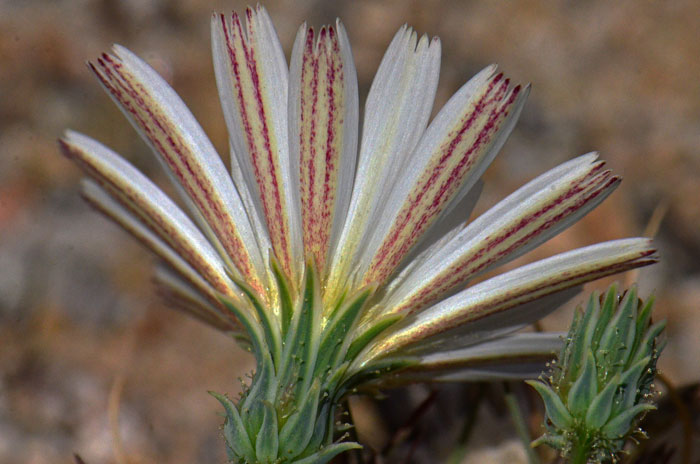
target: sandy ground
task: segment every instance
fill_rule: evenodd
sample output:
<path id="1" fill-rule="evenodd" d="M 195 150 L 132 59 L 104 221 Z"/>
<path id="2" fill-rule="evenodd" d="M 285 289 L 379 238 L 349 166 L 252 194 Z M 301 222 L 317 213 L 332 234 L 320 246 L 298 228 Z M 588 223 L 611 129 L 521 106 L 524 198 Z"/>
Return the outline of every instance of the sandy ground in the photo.
<path id="1" fill-rule="evenodd" d="M 226 132 L 216 92 L 209 49 L 209 18 L 212 11 L 243 10 L 242 2 L 182 0 L 71 1 L 0 0 L 0 463 L 71 463 L 76 452 L 89 464 L 224 462 L 216 403 L 205 392 L 211 390 L 236 394 L 253 361 L 226 337 L 160 305 L 150 284 L 150 257 L 126 235 L 84 206 L 78 195 L 79 171 L 57 153 L 56 140 L 65 128 L 79 129 L 113 147 L 155 179 L 164 180 L 153 158 L 83 64 L 117 42 L 140 54 L 162 73 L 186 101 L 221 153 L 227 152 Z M 514 264 L 599 241 L 643 234 L 657 207 L 666 212 L 655 237 L 662 263 L 620 280 L 638 278 L 641 295 L 657 295 L 656 317 L 668 319 L 668 346 L 659 366 L 667 378 L 681 390 L 683 407 L 697 427 L 700 372 L 700 45 L 700 6 L 694 0 L 553 2 L 427 1 L 289 1 L 265 2 L 288 54 L 299 23 L 319 26 L 341 17 L 351 38 L 363 99 L 383 53 L 395 30 L 405 23 L 443 40 L 443 62 L 436 109 L 475 72 L 494 61 L 516 81 L 533 83 L 533 90 L 517 128 L 485 177 L 486 187 L 478 208 L 480 212 L 537 174 L 576 155 L 596 149 L 625 180 L 616 193 L 583 221 Z M 357 400 L 354 406 L 360 436 L 374 449 L 385 448 L 392 437 L 402 443 L 386 462 L 437 462 L 458 449 L 457 439 L 483 388 L 495 397 L 478 410 L 480 426 L 467 442 L 466 462 L 517 462 L 524 459 L 498 398 L 500 387 L 451 386 L 439 389 L 425 417 L 401 440 L 394 435 L 410 411 L 429 396 L 427 386 L 390 393 L 386 401 Z M 682 462 L 680 416 L 668 405 L 668 419 L 657 427 L 669 430 L 668 448 L 677 447 L 671 462 Z M 564 329 L 572 312 L 568 307 L 543 322 L 547 329 Z M 604 288 L 613 278 L 589 287 Z M 525 402 L 533 399 L 518 389 Z"/>

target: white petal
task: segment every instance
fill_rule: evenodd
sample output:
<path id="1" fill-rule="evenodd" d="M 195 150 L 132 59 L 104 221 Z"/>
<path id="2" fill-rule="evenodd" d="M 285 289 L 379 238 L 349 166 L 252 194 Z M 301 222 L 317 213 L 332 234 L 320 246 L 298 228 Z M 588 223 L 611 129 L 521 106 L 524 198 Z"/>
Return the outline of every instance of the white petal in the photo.
<path id="1" fill-rule="evenodd" d="M 213 307 L 218 304 L 217 292 L 208 282 L 177 253 L 154 233 L 92 180 L 84 179 L 82 183 L 82 193 L 87 202 L 127 231 L 163 260 L 191 285 L 211 302 Z M 240 300 L 237 294 L 231 293 L 229 297 L 236 301 Z M 220 314 L 212 314 L 211 317 L 218 318 Z"/>
<path id="2" fill-rule="evenodd" d="M 418 364 L 376 381 L 379 386 L 396 386 L 419 382 L 449 382 L 517 380 L 538 377 L 546 367 L 546 363 L 560 350 L 565 333 L 522 333 L 491 340 L 466 349 L 442 352 L 423 357 Z"/>
<path id="3" fill-rule="evenodd" d="M 396 352 L 464 324 L 473 323 L 518 305 L 609 275 L 656 262 L 655 252 L 649 239 L 637 238 L 612 241 L 578 249 L 530 264 L 487 280 L 465 290 L 407 319 L 383 339 L 375 343 L 366 359 L 383 356 L 390 352 Z"/>
<path id="4" fill-rule="evenodd" d="M 197 122 L 179 97 L 157 73 L 144 62 L 123 47 L 114 46 L 115 56 L 104 54 L 91 67 L 103 85 L 133 125 L 150 145 L 171 176 L 187 195 L 189 205 L 195 204 L 198 212 L 215 234 L 212 239 L 219 242 L 226 252 L 226 259 L 242 274 L 252 287 L 260 291 L 263 287 L 260 280 L 264 269 L 259 250 L 249 246 L 255 240 L 239 197 L 217 153 Z"/>
<path id="5" fill-rule="evenodd" d="M 356 257 L 372 228 L 372 224 L 386 199 L 386 195 L 402 172 L 402 167 L 425 129 L 431 112 L 438 80 L 440 59 L 440 45 L 437 39 L 430 40 L 424 35 L 419 41 L 415 32 L 404 25 L 395 36 L 381 63 L 367 98 L 358 167 L 347 219 L 345 223 L 333 258 L 328 287 L 337 293 L 328 296 L 332 299 L 339 296 L 356 261 Z"/>
<path id="6" fill-rule="evenodd" d="M 117 200 L 143 223 L 147 226 L 193 267 L 218 291 L 227 294 L 233 293 L 233 286 L 226 272 L 225 265 L 221 258 L 201 232 L 170 198 L 133 166 L 110 149 L 90 138 L 68 130 L 65 139 L 61 140 L 62 151 L 80 166 Z"/>
<path id="7" fill-rule="evenodd" d="M 394 312 L 413 312 L 455 289 L 461 288 L 470 279 L 504 262 L 515 258 L 534 248 L 571 225 L 595 207 L 612 192 L 619 183 L 619 178 L 604 170 L 604 163 L 596 160 L 596 154 L 589 154 L 568 162 L 533 180 L 505 199 L 467 226 L 442 249 L 438 250 L 412 273 L 386 304 Z"/>
<path id="8" fill-rule="evenodd" d="M 295 41 L 291 62 L 289 103 L 290 147 L 293 174 L 300 198 L 305 256 L 314 260 L 320 275 L 324 276 L 329 252 L 337 242 L 341 228 L 344 223 L 350 198 L 357 154 L 358 99 L 356 74 L 349 44 L 342 24 L 338 21 L 335 27 L 323 27 L 315 39 L 313 30 L 302 25 Z"/>
<path id="9" fill-rule="evenodd" d="M 233 150 L 250 192 L 255 192 L 254 196 L 261 214 L 265 219 L 273 249 L 284 270 L 290 275 L 300 276 L 303 264 L 299 221 L 289 157 L 287 124 L 288 76 L 286 61 L 275 30 L 264 8 L 246 9 L 246 26 L 235 12 L 229 21 L 224 15 L 215 15 L 212 19 L 212 43 L 215 74 Z"/>
<path id="10" fill-rule="evenodd" d="M 421 357 L 420 363 L 421 368 L 454 367 L 469 365 L 476 365 L 486 362 L 496 362 L 505 358 L 526 358 L 530 356 L 553 355 L 561 349 L 564 333 L 520 333 L 490 340 L 465 348 L 434 353 Z"/>
<path id="11" fill-rule="evenodd" d="M 486 342 L 490 339 L 503 336 L 514 332 L 532 324 L 558 309 L 581 292 L 583 286 L 575 286 L 513 307 L 472 322 L 459 325 L 431 338 L 427 338 L 403 351 L 413 355 L 437 352 L 458 350 Z"/>
<path id="12" fill-rule="evenodd" d="M 450 205 L 472 187 L 495 156 L 512 128 L 521 110 L 528 92 L 519 86 L 512 88 L 502 74 L 493 75 L 494 67 L 489 67 L 470 80 L 449 101 L 431 124 L 407 163 L 383 207 L 359 263 L 360 272 L 365 273 L 363 284 L 380 284 L 392 274 L 412 248 Z"/>

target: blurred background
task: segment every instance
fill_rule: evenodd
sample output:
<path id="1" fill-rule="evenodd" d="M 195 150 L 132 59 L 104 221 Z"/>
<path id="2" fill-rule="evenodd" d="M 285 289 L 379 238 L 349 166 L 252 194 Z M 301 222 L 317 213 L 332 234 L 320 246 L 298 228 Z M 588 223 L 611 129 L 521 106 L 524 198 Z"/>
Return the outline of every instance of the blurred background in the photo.
<path id="1" fill-rule="evenodd" d="M 225 462 L 217 405 L 206 390 L 237 394 L 253 360 L 225 336 L 161 305 L 150 282 L 151 256 L 117 228 L 89 209 L 78 197 L 79 170 L 59 155 L 55 141 L 66 128 L 78 129 L 115 149 L 161 183 L 165 179 L 150 153 L 84 65 L 114 43 L 125 45 L 153 65 L 184 99 L 226 159 L 227 137 L 217 95 L 210 56 L 209 20 L 212 12 L 243 11 L 245 2 L 219 0 L 0 0 L 0 463 L 72 463 L 77 452 L 87 464 Z M 317 27 L 341 17 L 351 38 L 363 101 L 381 57 L 396 30 L 404 23 L 443 41 L 442 68 L 436 110 L 473 74 L 494 61 L 517 82 L 531 82 L 534 88 L 519 123 L 499 157 L 488 170 L 479 212 L 543 171 L 577 155 L 597 149 L 624 181 L 618 191 L 584 220 L 511 266 L 598 241 L 645 234 L 662 218 L 655 235 L 662 262 L 618 281 L 639 281 L 641 295 L 656 294 L 656 318 L 668 319 L 668 345 L 659 363 L 666 380 L 658 386 L 679 396 L 664 394 L 662 408 L 648 428 L 656 439 L 646 443 L 646 462 L 687 462 L 693 424 L 697 443 L 700 400 L 700 232 L 700 5 L 696 0 L 507 2 L 431 0 L 413 1 L 337 1 L 285 0 L 265 2 L 288 56 L 297 27 L 304 21 Z M 387 400 L 353 399 L 352 408 L 370 462 L 526 462 L 502 402 L 502 385 L 415 387 L 388 393 Z M 545 330 L 563 330 L 569 325 L 572 304 L 544 321 Z M 527 391 L 513 384 L 525 408 L 536 405 Z M 586 287 L 602 289 L 615 278 Z M 475 417 L 480 427 L 470 433 Z M 691 462 L 700 462 L 699 449 Z"/>

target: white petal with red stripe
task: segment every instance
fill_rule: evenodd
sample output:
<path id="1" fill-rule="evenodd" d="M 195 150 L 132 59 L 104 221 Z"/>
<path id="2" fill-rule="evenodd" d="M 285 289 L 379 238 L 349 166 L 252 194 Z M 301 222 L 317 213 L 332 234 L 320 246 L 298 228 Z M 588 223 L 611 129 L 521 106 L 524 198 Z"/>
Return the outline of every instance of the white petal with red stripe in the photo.
<path id="1" fill-rule="evenodd" d="M 271 245 L 284 270 L 290 275 L 299 276 L 303 263 L 299 220 L 292 180 L 288 146 L 287 114 L 288 96 L 288 72 L 285 57 L 273 26 L 264 8 L 246 9 L 245 25 L 240 17 L 234 12 L 230 19 L 223 15 L 215 15 L 212 19 L 212 43 L 215 73 L 232 147 L 248 187 L 267 226 Z"/>
<path id="2" fill-rule="evenodd" d="M 336 26 L 323 27 L 315 38 L 314 30 L 303 25 L 297 35 L 291 58 L 289 109 L 290 147 L 292 170 L 299 193 L 305 255 L 314 261 L 321 276 L 323 276 L 329 251 L 338 240 L 340 230 L 344 222 L 351 195 L 357 154 L 358 110 L 357 80 L 350 47 L 345 31 L 341 23 L 337 21 Z"/>
<path id="3" fill-rule="evenodd" d="M 136 216 L 123 206 L 95 182 L 89 179 L 84 179 L 82 183 L 82 194 L 86 201 L 103 214 L 111 219 L 143 244 L 159 257 L 178 273 L 181 277 L 195 288 L 211 302 L 204 310 L 218 305 L 218 293 L 203 277 L 163 240 L 141 222 Z M 235 292 L 227 295 L 235 301 L 243 303 Z M 222 314 L 210 314 L 216 318 L 220 318 Z M 245 309 L 244 303 L 240 305 Z M 226 313 L 224 317 L 231 315 Z"/>
<path id="4" fill-rule="evenodd" d="M 619 184 L 619 178 L 604 169 L 604 162 L 597 160 L 597 155 L 593 153 L 572 160 L 542 175 L 522 187 L 464 228 L 441 249 L 437 250 L 420 266 L 416 267 L 412 273 L 386 301 L 391 313 L 416 311 L 454 289 L 464 285 L 469 279 L 497 265 L 526 253 L 574 223 L 604 200 Z"/>
<path id="5" fill-rule="evenodd" d="M 600 278 L 656 262 L 650 239 L 637 238 L 611 241 L 574 250 L 518 268 L 475 285 L 407 319 L 389 335 L 376 343 L 367 358 L 372 358 L 410 346 L 464 324 L 471 323 L 524 303 Z"/>
<path id="6" fill-rule="evenodd" d="M 133 166 L 114 152 L 93 139 L 77 133 L 69 131 L 61 142 L 62 151 L 80 166 L 92 177 L 115 199 L 155 233 L 194 268 L 216 290 L 225 294 L 232 294 L 233 286 L 226 273 L 225 266 L 221 258 L 201 232 L 170 198 Z"/>
<path id="7" fill-rule="evenodd" d="M 363 284 L 378 284 L 386 280 L 394 271 L 406 255 L 444 211 L 463 190 L 471 188 L 494 158 L 514 124 L 524 103 L 527 91 L 523 92 L 520 86 L 509 88 L 509 81 L 500 74 L 493 76 L 494 67 L 488 67 L 468 82 L 449 101 L 431 124 L 408 162 L 385 205 L 361 260 L 360 269 L 365 272 Z"/>
<path id="8" fill-rule="evenodd" d="M 398 31 L 384 56 L 370 90 L 365 107 L 365 115 L 355 183 L 347 217 L 332 259 L 331 273 L 328 281 L 329 299 L 334 299 L 344 288 L 367 238 L 373 231 L 373 224 L 386 201 L 388 193 L 398 177 L 402 176 L 402 168 L 424 131 L 432 109 L 439 74 L 440 58 L 440 43 L 438 39 L 419 38 L 413 30 L 405 26 Z"/>
<path id="9" fill-rule="evenodd" d="M 264 264 L 257 248 L 248 246 L 254 242 L 254 235 L 239 196 L 219 157 L 208 138 L 180 98 L 152 68 L 123 47 L 115 46 L 115 55 L 103 54 L 91 67 L 105 88 L 139 132 L 159 156 L 160 161 L 186 194 L 189 200 L 197 209 L 215 235 L 212 240 L 220 242 L 232 264 L 258 291 L 262 290 L 260 276 L 264 276 Z"/>

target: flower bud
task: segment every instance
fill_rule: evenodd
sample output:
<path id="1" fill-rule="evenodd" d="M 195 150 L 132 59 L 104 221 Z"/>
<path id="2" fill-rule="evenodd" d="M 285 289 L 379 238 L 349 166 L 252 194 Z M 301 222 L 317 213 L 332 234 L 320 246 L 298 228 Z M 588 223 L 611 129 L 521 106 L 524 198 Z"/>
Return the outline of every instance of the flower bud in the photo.
<path id="1" fill-rule="evenodd" d="M 637 427 L 644 414 L 655 407 L 653 403 L 653 381 L 656 371 L 656 362 L 663 347 L 657 340 L 665 325 L 665 321 L 651 324 L 653 297 L 645 302 L 638 298 L 635 286 L 619 296 L 616 285 L 612 285 L 604 295 L 592 294 L 585 311 L 578 309 L 557 361 L 547 379 L 527 382 L 539 393 L 545 403 L 547 420 L 545 434 L 534 442 L 533 446 L 545 443 L 558 450 L 573 463 L 598 462 L 615 459 L 629 436 L 643 432 Z"/>

